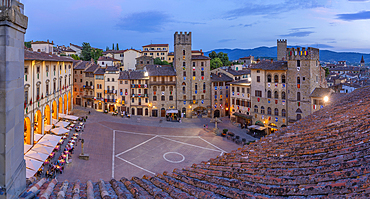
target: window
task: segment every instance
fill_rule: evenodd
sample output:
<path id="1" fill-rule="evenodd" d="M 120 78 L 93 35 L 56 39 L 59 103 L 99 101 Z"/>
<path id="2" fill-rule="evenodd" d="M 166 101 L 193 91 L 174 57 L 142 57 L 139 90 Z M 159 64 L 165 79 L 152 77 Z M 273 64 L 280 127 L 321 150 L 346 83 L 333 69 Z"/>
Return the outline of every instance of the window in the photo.
<path id="1" fill-rule="evenodd" d="M 88 86 L 88 81 L 86 81 L 86 86 Z"/>
<path id="2" fill-rule="evenodd" d="M 286 99 L 285 96 L 285 92 L 283 91 L 281 95 L 282 95 L 282 99 Z"/>
<path id="3" fill-rule="evenodd" d="M 204 93 L 206 89 L 206 85 L 204 81 L 203 83 L 203 87 Z"/>
<path id="4" fill-rule="evenodd" d="M 28 91 L 29 90 L 25 91 L 24 98 L 25 96 L 25 103 L 28 104 Z"/>
<path id="5" fill-rule="evenodd" d="M 278 75 L 275 75 L 274 78 L 274 83 L 278 83 Z"/>
<path id="6" fill-rule="evenodd" d="M 185 61 L 184 63 L 183 61 L 183 67 L 187 66 L 186 65 Z"/>
<path id="7" fill-rule="evenodd" d="M 267 98 L 271 98 L 271 91 L 269 89 L 267 93 Z"/>
<path id="8" fill-rule="evenodd" d="M 297 60 L 297 67 L 300 67 L 300 60 Z"/>
<path id="9" fill-rule="evenodd" d="M 120 84 L 123 84 L 123 82 L 124 81 L 120 80 Z"/>
<path id="10" fill-rule="evenodd" d="M 169 91 L 173 91 L 173 86 L 170 86 Z"/>
<path id="11" fill-rule="evenodd" d="M 204 95 L 201 95 L 201 99 L 204 99 Z"/>
<path id="12" fill-rule="evenodd" d="M 46 66 L 46 72 L 49 72 L 49 66 Z"/>
<path id="13" fill-rule="evenodd" d="M 165 96 L 163 94 L 161 97 L 161 101 L 165 101 Z"/>
<path id="14" fill-rule="evenodd" d="M 107 78 L 108 83 L 110 80 L 110 78 Z"/>
<path id="15" fill-rule="evenodd" d="M 234 92 L 234 88 L 236 87 L 232 87 L 232 92 Z"/>
<path id="16" fill-rule="evenodd" d="M 257 76 L 257 82 L 260 82 L 260 76 Z"/>
<path id="17" fill-rule="evenodd" d="M 161 91 L 165 91 L 165 86 L 161 86 Z"/>
<path id="18" fill-rule="evenodd" d="M 300 77 L 297 77 L 297 84 L 300 84 Z"/>
<path id="19" fill-rule="evenodd" d="M 37 66 L 37 73 L 40 73 L 40 66 Z"/>
<path id="20" fill-rule="evenodd" d="M 267 114 L 270 115 L 271 115 L 271 108 L 269 106 L 267 109 Z"/>
<path id="21" fill-rule="evenodd" d="M 183 89 L 183 94 L 185 94 L 185 86 L 183 86 L 182 91 Z"/>
<path id="22" fill-rule="evenodd" d="M 247 88 L 247 93 L 250 93 L 250 88 Z"/>
<path id="23" fill-rule="evenodd" d="M 278 91 L 275 91 L 274 94 L 274 98 L 277 99 L 278 99 Z"/>
<path id="24" fill-rule="evenodd" d="M 112 82 L 114 82 L 114 78 L 112 78 Z"/>
<path id="25" fill-rule="evenodd" d="M 195 91 L 199 90 L 197 88 L 197 83 L 195 83 Z"/>
<path id="26" fill-rule="evenodd" d="M 281 79 L 282 83 L 285 83 L 285 75 L 282 75 Z"/>
<path id="27" fill-rule="evenodd" d="M 183 100 L 186 100 L 186 95 L 183 95 Z"/>
<path id="28" fill-rule="evenodd" d="M 171 101 L 173 100 L 173 96 L 171 94 L 169 97 L 170 102 Z"/>
<path id="29" fill-rule="evenodd" d="M 254 107 L 254 112 L 257 113 L 258 113 L 258 106 L 256 104 Z"/>
<path id="30" fill-rule="evenodd" d="M 196 72 L 194 70 L 193 72 L 193 76 L 196 76 Z"/>
<path id="31" fill-rule="evenodd" d="M 240 105 L 240 100 L 238 99 L 236 99 L 236 105 Z"/>
<path id="32" fill-rule="evenodd" d="M 194 94 L 193 96 L 193 100 L 196 100 L 196 96 Z"/>
<path id="33" fill-rule="evenodd" d="M 301 114 L 297 114 L 296 119 L 297 121 L 301 119 Z"/>
<path id="34" fill-rule="evenodd" d="M 204 66 L 204 62 L 201 62 L 201 66 Z"/>
<path id="35" fill-rule="evenodd" d="M 277 108 L 275 108 L 274 113 L 275 116 L 278 116 L 279 114 L 279 112 Z"/>
<path id="36" fill-rule="evenodd" d="M 73 82 L 77 82 L 77 79 L 73 79 L 76 81 Z"/>
<path id="37" fill-rule="evenodd" d="M 270 73 L 267 77 L 267 82 L 271 82 L 271 76 Z"/>
<path id="38" fill-rule="evenodd" d="M 258 97 L 262 97 L 262 91 L 256 90 L 255 91 L 255 96 Z"/>
<path id="39" fill-rule="evenodd" d="M 195 67 L 195 62 L 191 62 L 193 63 L 193 67 Z"/>
<path id="40" fill-rule="evenodd" d="M 242 93 L 245 93 L 245 88 L 242 88 Z"/>
<path id="41" fill-rule="evenodd" d="M 282 117 L 286 117 L 286 113 L 285 109 L 282 109 L 281 113 L 282 111 Z"/>
<path id="42" fill-rule="evenodd" d="M 236 87 L 237 92 L 240 92 L 240 87 Z"/>
<path id="43" fill-rule="evenodd" d="M 128 84 L 128 82 L 129 81 L 125 80 L 125 84 Z"/>
<path id="44" fill-rule="evenodd" d="M 265 114 L 265 110 L 264 106 L 261 106 L 261 114 Z"/>
<path id="45" fill-rule="evenodd" d="M 132 103 L 134 103 L 134 98 L 132 98 Z M 108 95 L 108 97 L 109 97 L 109 96 Z"/>
<path id="46" fill-rule="evenodd" d="M 171 76 L 169 81 L 173 82 L 171 81 L 173 81 L 173 77 Z"/>
<path id="47" fill-rule="evenodd" d="M 186 71 L 183 72 L 183 77 L 186 77 Z"/>
<path id="48" fill-rule="evenodd" d="M 157 91 L 157 87 L 155 85 L 153 88 L 153 91 Z"/>
<path id="49" fill-rule="evenodd" d="M 154 95 L 153 97 L 153 101 L 157 101 L 157 96 Z"/>
<path id="50" fill-rule="evenodd" d="M 260 70 L 257 70 L 257 73 L 260 73 Z"/>
<path id="51" fill-rule="evenodd" d="M 301 99 L 301 97 L 300 92 L 297 92 L 297 101 L 300 101 Z"/>

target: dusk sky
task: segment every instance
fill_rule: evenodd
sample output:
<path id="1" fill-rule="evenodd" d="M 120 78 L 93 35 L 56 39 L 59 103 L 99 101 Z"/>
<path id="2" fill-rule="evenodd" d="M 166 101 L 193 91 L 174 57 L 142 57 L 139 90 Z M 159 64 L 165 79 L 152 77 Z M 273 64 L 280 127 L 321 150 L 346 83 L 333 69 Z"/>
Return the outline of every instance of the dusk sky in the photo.
<path id="1" fill-rule="evenodd" d="M 173 51 L 173 36 L 176 31 L 192 31 L 192 48 L 206 51 L 219 48 L 237 48 L 246 49 L 264 46 L 276 46 L 276 39 L 288 39 L 288 45 L 311 46 L 334 51 L 348 51 L 370 53 L 370 0 L 243 0 L 174 0 L 170 1 L 166 0 L 65 0 L 20 0 L 25 6 L 25 13 L 29 18 L 29 22 L 25 40 L 53 40 L 55 45 L 67 45 L 71 43 L 80 45 L 84 42 L 89 42 L 91 46 L 101 48 L 112 47 L 112 43 L 119 43 L 120 49 L 132 48 L 141 49 L 143 45 L 154 43 L 165 43 L 170 45 L 170 51 Z"/>

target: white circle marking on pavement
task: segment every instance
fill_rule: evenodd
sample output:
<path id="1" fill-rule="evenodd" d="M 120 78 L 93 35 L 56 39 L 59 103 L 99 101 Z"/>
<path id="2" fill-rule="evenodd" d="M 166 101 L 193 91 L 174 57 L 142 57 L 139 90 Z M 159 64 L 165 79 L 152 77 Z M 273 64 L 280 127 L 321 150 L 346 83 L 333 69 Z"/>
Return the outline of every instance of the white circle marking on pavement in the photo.
<path id="1" fill-rule="evenodd" d="M 184 155 L 181 154 L 176 152 L 168 152 L 164 154 L 163 157 L 166 161 L 173 163 L 180 163 L 184 161 L 185 159 Z M 182 160 L 176 161 L 168 160 L 165 156 L 169 154 L 177 154 L 181 156 L 182 156 Z"/>

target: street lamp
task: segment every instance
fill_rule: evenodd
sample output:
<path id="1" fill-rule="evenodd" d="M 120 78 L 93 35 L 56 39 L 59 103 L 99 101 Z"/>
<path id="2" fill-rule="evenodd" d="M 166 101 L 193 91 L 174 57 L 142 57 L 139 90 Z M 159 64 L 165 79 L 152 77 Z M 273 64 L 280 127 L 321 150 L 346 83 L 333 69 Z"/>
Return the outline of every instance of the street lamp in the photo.
<path id="1" fill-rule="evenodd" d="M 324 100 L 325 103 L 329 101 L 329 97 L 327 95 L 326 97 L 325 95 Z"/>

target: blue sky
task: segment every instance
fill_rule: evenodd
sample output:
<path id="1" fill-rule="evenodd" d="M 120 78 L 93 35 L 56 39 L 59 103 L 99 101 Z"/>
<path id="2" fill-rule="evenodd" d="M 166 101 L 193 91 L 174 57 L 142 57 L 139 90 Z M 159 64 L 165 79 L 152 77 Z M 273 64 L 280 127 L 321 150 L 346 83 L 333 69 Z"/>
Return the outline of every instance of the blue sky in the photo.
<path id="1" fill-rule="evenodd" d="M 192 31 L 192 48 L 206 51 L 218 48 L 238 48 L 247 49 L 262 46 L 276 46 L 276 39 L 288 39 L 288 45 L 314 46 L 323 49 L 338 51 L 350 51 L 366 53 L 370 53 L 370 0 L 238 0 L 128 0 L 20 0 L 25 6 L 25 14 L 30 18 L 25 40 L 53 40 L 56 45 L 68 45 L 72 43 L 81 45 L 82 42 L 88 42 L 94 47 L 104 48 L 107 46 L 112 47 L 112 43 L 119 43 L 120 49 L 132 48 L 141 49 L 143 45 L 154 43 L 166 43 L 170 45 L 170 50 L 173 50 L 173 36 L 176 31 Z"/>

